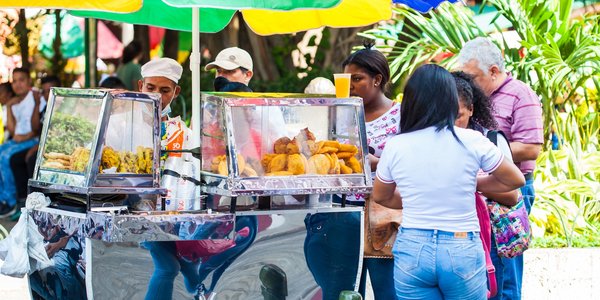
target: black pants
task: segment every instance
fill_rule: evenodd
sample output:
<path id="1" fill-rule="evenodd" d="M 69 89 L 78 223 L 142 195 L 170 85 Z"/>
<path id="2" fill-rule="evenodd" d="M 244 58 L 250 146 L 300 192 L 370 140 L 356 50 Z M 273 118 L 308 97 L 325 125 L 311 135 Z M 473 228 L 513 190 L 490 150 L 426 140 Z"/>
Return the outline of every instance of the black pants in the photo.
<path id="1" fill-rule="evenodd" d="M 27 198 L 27 189 L 28 179 L 32 178 L 36 162 L 37 152 L 33 155 L 26 159 L 26 155 L 29 150 L 28 148 L 27 150 L 19 152 L 13 155 L 10 160 L 10 165 L 14 176 L 17 194 L 17 199 Z"/>

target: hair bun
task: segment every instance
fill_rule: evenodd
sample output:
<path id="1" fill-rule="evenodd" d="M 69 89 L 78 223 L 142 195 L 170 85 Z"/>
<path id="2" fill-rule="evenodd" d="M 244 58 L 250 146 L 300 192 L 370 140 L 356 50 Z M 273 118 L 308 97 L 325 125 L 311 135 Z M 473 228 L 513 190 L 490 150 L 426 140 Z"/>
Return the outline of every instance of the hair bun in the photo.
<path id="1" fill-rule="evenodd" d="M 365 40 L 364 42 L 363 40 L 363 45 L 365 49 L 369 50 L 373 50 L 372 48 L 374 47 L 375 43 L 373 41 L 369 40 Z"/>

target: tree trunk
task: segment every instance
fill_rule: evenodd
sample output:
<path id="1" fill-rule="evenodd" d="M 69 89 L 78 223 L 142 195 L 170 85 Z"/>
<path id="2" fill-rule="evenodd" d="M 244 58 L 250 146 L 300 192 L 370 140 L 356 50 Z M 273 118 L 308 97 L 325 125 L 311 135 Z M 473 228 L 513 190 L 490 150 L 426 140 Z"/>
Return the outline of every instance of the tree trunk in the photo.
<path id="1" fill-rule="evenodd" d="M 164 57 L 168 57 L 176 60 L 178 59 L 179 45 L 179 35 L 178 31 L 166 29 L 164 37 L 163 40 L 163 55 Z"/>
<path id="2" fill-rule="evenodd" d="M 144 25 L 134 25 L 134 40 L 136 40 L 140 42 L 142 49 L 143 55 L 140 61 L 141 66 L 150 60 L 150 46 L 149 31 L 148 26 Z"/>
<path id="3" fill-rule="evenodd" d="M 61 48 L 62 41 L 61 40 L 61 10 L 54 10 L 55 20 L 55 37 L 52 45 L 54 54 L 52 58 L 52 64 L 51 68 L 52 74 L 62 79 L 62 74 L 64 70 L 65 63 L 62 55 Z"/>
<path id="4" fill-rule="evenodd" d="M 25 10 L 20 8 L 19 13 L 19 18 L 18 22 L 15 27 L 15 31 L 16 30 L 19 37 L 20 50 L 22 62 L 22 67 L 28 69 L 32 66 L 29 60 L 29 52 L 28 37 L 29 31 L 26 25 L 27 20 L 25 14 Z"/>

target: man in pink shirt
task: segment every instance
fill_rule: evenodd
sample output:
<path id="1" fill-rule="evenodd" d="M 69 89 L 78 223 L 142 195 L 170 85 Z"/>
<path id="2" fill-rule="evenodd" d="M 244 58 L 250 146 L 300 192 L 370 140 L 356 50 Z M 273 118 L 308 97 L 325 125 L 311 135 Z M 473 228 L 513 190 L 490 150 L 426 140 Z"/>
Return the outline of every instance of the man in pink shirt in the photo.
<path id="1" fill-rule="evenodd" d="M 532 89 L 521 81 L 512 77 L 504 68 L 504 60 L 500 49 L 493 43 L 485 38 L 480 37 L 465 43 L 458 56 L 459 69 L 473 76 L 475 81 L 490 98 L 494 108 L 494 115 L 498 125 L 498 129 L 505 133 L 509 141 L 512 152 L 513 160 L 525 176 L 526 184 L 521 190 L 528 213 L 534 201 L 535 195 L 533 185 L 533 171 L 535 167 L 535 162 L 542 148 L 543 138 L 543 125 L 541 105 L 539 99 Z M 493 243 L 492 256 L 496 270 L 498 285 L 498 295 L 492 299 L 520 299 L 523 265 L 523 257 L 519 256 L 513 259 L 499 258 L 495 252 L 495 243 Z"/>

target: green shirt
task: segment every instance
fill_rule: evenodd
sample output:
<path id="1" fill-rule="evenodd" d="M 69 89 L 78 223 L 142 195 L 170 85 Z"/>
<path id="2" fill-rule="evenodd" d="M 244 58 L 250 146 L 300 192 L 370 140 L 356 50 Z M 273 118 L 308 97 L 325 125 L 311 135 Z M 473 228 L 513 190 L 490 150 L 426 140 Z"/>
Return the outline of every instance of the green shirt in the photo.
<path id="1" fill-rule="evenodd" d="M 120 66 L 117 70 L 117 76 L 125 85 L 128 90 L 137 91 L 137 81 L 142 79 L 141 72 L 141 66 L 138 64 L 132 61 Z"/>

